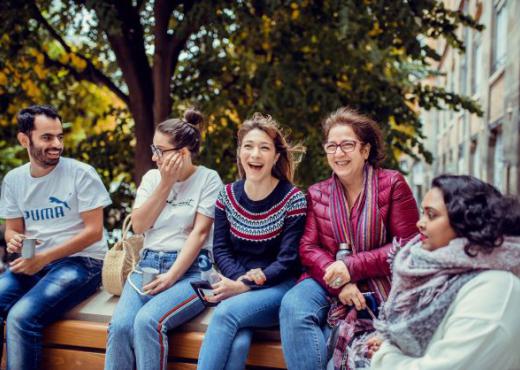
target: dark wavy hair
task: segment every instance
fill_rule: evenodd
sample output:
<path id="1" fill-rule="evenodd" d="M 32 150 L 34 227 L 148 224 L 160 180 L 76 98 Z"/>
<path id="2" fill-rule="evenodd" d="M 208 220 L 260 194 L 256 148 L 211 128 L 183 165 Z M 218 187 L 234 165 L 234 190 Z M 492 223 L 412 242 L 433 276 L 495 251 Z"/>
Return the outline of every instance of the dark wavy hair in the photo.
<path id="1" fill-rule="evenodd" d="M 504 196 L 493 186 L 472 176 L 464 175 L 441 175 L 433 179 L 432 186 L 441 190 L 447 210 L 450 224 L 457 236 L 467 238 L 468 243 L 465 247 L 466 254 L 471 257 L 475 256 L 480 252 L 488 254 L 501 245 L 506 235 L 520 235 L 520 205 L 517 199 Z"/>

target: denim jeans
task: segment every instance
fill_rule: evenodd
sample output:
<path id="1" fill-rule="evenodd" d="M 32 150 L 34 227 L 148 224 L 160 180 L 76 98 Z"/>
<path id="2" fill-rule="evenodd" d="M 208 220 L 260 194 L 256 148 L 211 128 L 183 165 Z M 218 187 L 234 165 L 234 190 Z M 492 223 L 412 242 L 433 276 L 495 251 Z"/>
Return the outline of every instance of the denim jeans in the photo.
<path id="1" fill-rule="evenodd" d="M 252 290 L 229 298 L 219 303 L 215 310 L 211 321 L 206 332 L 199 354 L 198 369 L 203 370 L 230 369 L 244 369 L 252 336 L 252 328 L 263 328 L 277 325 L 280 304 L 284 295 L 295 283 L 295 279 L 289 279 L 275 286 L 262 289 Z"/>
<path id="2" fill-rule="evenodd" d="M 95 292 L 101 283 L 101 273 L 102 261 L 86 257 L 68 257 L 56 261 L 48 265 L 35 275 L 15 274 L 8 270 L 0 275 L 0 331 L 5 321 L 7 325 L 6 336 L 7 358 L 7 369 L 14 370 L 36 369 L 40 366 L 42 355 L 42 331 L 45 326 L 58 319 L 69 310 Z M 0 349 L 3 344 L 0 339 Z"/>
<path id="3" fill-rule="evenodd" d="M 195 293 L 189 282 L 200 280 L 200 271 L 196 261 L 188 270 L 174 285 L 154 296 L 139 294 L 131 284 L 126 283 L 108 329 L 108 339 L 105 363 L 105 370 L 119 369 L 124 370 L 137 368 L 138 370 L 166 369 L 168 352 L 168 331 L 186 322 L 201 313 L 205 307 Z M 137 268 L 150 267 L 157 269 L 161 273 L 168 271 L 177 258 L 177 252 L 158 252 L 145 249 Z M 141 289 L 142 275 L 134 272 L 128 276 L 136 287 Z"/>
<path id="4" fill-rule="evenodd" d="M 280 312 L 280 330 L 284 357 L 289 370 L 322 370 L 326 368 L 327 362 L 326 340 L 330 331 L 326 323 L 327 316 L 330 305 L 327 292 L 311 277 L 300 282 L 288 292 L 282 300 Z"/>

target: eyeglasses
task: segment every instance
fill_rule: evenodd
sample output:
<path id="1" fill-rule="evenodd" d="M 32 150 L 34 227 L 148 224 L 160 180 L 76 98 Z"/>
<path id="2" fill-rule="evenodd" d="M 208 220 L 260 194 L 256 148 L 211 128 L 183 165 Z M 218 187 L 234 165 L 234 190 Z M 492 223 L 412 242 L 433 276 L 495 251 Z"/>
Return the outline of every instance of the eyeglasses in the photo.
<path id="1" fill-rule="evenodd" d="M 156 146 L 153 144 L 151 144 L 150 147 L 153 154 L 154 155 L 160 158 L 167 152 L 179 150 L 179 148 L 165 149 L 161 149 Z"/>
<path id="2" fill-rule="evenodd" d="M 337 144 L 333 142 L 328 142 L 324 144 L 324 149 L 327 154 L 335 154 L 337 150 L 338 146 L 344 153 L 348 153 L 354 151 L 356 147 L 357 143 L 363 144 L 364 143 L 356 140 L 345 140 L 338 144 Z"/>

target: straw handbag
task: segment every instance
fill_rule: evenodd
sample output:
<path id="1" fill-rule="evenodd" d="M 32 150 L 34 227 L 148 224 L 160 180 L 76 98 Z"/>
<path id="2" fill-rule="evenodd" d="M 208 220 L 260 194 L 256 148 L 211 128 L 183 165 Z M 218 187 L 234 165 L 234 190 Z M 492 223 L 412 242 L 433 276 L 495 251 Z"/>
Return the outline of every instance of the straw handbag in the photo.
<path id="1" fill-rule="evenodd" d="M 139 234 L 133 235 L 129 237 L 127 235 L 131 227 L 131 219 L 129 214 L 123 222 L 122 235 L 122 239 L 113 245 L 113 247 L 107 252 L 103 262 L 102 275 L 102 283 L 105 290 L 114 295 L 121 295 L 124 284 L 129 273 L 133 270 L 139 259 L 139 253 L 143 246 L 143 235 Z"/>

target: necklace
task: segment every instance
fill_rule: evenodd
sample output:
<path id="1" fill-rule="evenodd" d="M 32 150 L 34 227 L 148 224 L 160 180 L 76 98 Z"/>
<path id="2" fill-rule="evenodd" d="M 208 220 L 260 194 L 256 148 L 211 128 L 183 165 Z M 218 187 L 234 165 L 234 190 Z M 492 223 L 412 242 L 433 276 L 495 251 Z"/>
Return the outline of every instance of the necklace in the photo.
<path id="1" fill-rule="evenodd" d="M 167 199 L 167 203 L 171 205 L 176 201 L 179 194 L 183 192 L 186 186 L 186 185 L 191 177 L 195 172 L 197 168 L 196 166 L 193 166 L 193 168 L 185 179 L 184 181 L 179 181 L 175 183 L 172 187 L 171 192 L 172 195 L 170 199 Z M 175 188 L 175 184 L 179 184 L 179 185 L 176 190 Z"/>

